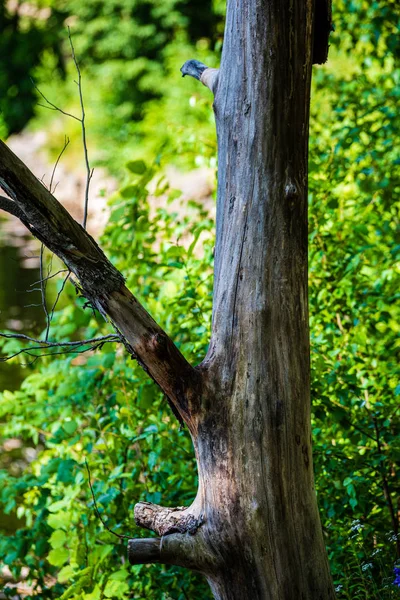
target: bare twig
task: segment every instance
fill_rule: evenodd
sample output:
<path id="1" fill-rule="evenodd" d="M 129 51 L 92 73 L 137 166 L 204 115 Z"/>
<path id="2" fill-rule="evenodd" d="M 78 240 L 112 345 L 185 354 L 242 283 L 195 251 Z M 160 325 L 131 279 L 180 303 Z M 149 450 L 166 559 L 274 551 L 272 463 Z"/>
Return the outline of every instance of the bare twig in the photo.
<path id="1" fill-rule="evenodd" d="M 90 168 L 87 145 L 85 121 L 85 112 L 83 99 L 81 71 L 76 57 L 70 30 L 68 26 L 68 35 L 71 48 L 72 57 L 78 74 L 78 85 L 81 110 L 81 119 L 64 111 L 48 100 L 32 80 L 34 87 L 44 99 L 52 110 L 57 110 L 63 114 L 73 118 L 81 123 L 85 163 L 87 173 L 86 180 L 84 204 L 84 208 L 83 227 L 86 228 L 88 212 L 89 192 L 90 183 L 93 173 Z M 46 277 L 43 277 L 43 251 L 44 247 L 42 243 L 40 255 L 40 279 L 42 303 L 46 320 L 46 328 L 45 339 L 48 340 L 51 322 L 56 307 L 62 292 L 70 275 L 70 271 L 66 276 L 58 293 L 55 301 L 49 313 L 46 301 L 46 282 L 50 276 L 50 271 Z M 49 187 L 50 194 L 52 192 L 53 182 L 55 173 L 60 160 L 70 141 L 65 135 L 64 145 L 55 163 L 51 177 Z"/>
<path id="2" fill-rule="evenodd" d="M 68 341 L 60 342 L 44 340 L 37 339 L 24 334 L 14 333 L 0 333 L 0 337 L 8 339 L 15 339 L 33 342 L 34 343 L 41 344 L 44 348 L 48 347 L 75 346 L 79 347 L 80 346 L 89 344 L 111 342 L 121 342 L 120 337 L 116 334 L 110 334 L 103 336 L 92 338 L 86 340 L 74 341 Z"/>
<path id="3" fill-rule="evenodd" d="M 59 154 L 54 166 L 50 181 L 49 187 L 49 191 L 54 194 L 55 188 L 52 191 L 52 186 L 55 173 L 60 160 L 63 154 L 70 142 L 69 137 L 65 136 L 64 146 Z"/>
<path id="4" fill-rule="evenodd" d="M 47 98 L 41 91 L 37 86 L 32 78 L 31 77 L 31 81 L 34 87 L 42 97 L 48 105 L 45 105 L 38 103 L 38 106 L 59 112 L 78 121 L 82 120 L 81 119 L 72 114 L 65 111 L 58 107 L 49 100 Z"/>
<path id="5" fill-rule="evenodd" d="M 97 516 L 100 520 L 106 530 L 115 536 L 121 539 L 131 539 L 132 536 L 127 535 L 119 534 L 110 529 L 106 524 L 103 519 L 98 509 L 97 503 L 96 500 L 91 481 L 91 475 L 88 463 L 86 459 L 85 460 L 85 464 L 88 474 L 88 481 L 95 509 L 96 514 Z"/>
<path id="6" fill-rule="evenodd" d="M 46 105 L 38 103 L 39 106 L 52 110 L 57 111 L 80 122 L 82 131 L 82 138 L 86 171 L 86 180 L 84 202 L 84 214 L 82 224 L 85 230 L 86 228 L 88 215 L 89 193 L 90 184 L 94 171 L 90 166 L 88 149 L 87 144 L 86 127 L 85 122 L 86 116 L 83 97 L 82 82 L 82 77 L 80 67 L 76 56 L 70 29 L 68 26 L 68 36 L 70 44 L 72 57 L 74 62 L 78 77 L 78 81 L 75 81 L 78 87 L 81 112 L 81 117 L 76 116 L 63 110 L 50 101 L 37 86 L 32 78 L 31 79 L 33 85 L 38 92 L 45 101 Z M 70 141 L 65 138 L 65 145 L 56 162 L 51 179 L 49 189 L 52 193 L 52 186 L 55 170 L 62 155 Z"/>
<path id="7" fill-rule="evenodd" d="M 71 274 L 71 272 L 69 271 L 63 281 L 60 289 L 57 295 L 50 312 L 50 322 L 52 321 L 57 304 L 59 300 L 67 282 Z"/>
<path id="8" fill-rule="evenodd" d="M 49 313 L 47 308 L 46 295 L 46 280 L 43 275 L 43 270 L 44 248 L 44 244 L 41 244 L 40 255 L 40 284 L 41 300 L 43 308 L 45 314 L 46 324 L 46 329 L 45 340 L 47 341 L 49 333 L 50 325 L 50 318 Z"/>
<path id="9" fill-rule="evenodd" d="M 22 366 L 30 366 L 34 364 L 38 359 L 50 356 L 64 356 L 70 354 L 78 355 L 83 354 L 87 352 L 94 351 L 102 347 L 103 343 L 99 343 L 99 344 L 88 347 L 90 348 L 75 349 L 65 350 L 58 352 L 42 352 L 39 354 L 35 354 L 31 351 L 36 351 L 41 349 L 41 347 L 38 348 L 32 347 L 18 352 L 14 355 L 2 360 L 0 358 L 0 362 L 4 362 L 21 354 L 25 354 L 34 358 L 35 359 L 27 363 L 21 363 Z"/>
<path id="10" fill-rule="evenodd" d="M 85 196 L 84 205 L 84 213 L 82 225 L 86 230 L 86 227 L 88 214 L 89 192 L 90 182 L 93 175 L 93 171 L 90 167 L 87 144 L 85 121 L 86 116 L 85 111 L 83 97 L 81 72 L 73 44 L 70 28 L 68 26 L 68 34 L 72 56 L 78 76 L 77 86 L 78 86 L 81 110 L 81 117 L 80 119 L 82 131 L 82 139 L 84 151 L 84 155 L 87 175 L 86 176 Z"/>
<path id="11" fill-rule="evenodd" d="M 78 354 L 97 349 L 107 343 L 120 343 L 120 337 L 115 334 L 110 334 L 85 340 L 75 341 L 68 341 L 60 342 L 36 339 L 24 334 L 10 333 L 12 334 L 0 333 L 0 337 L 7 339 L 14 339 L 32 342 L 39 345 L 21 349 L 10 356 L 0 358 L 0 362 L 5 362 L 22 354 L 26 354 L 32 356 L 36 359 L 47 356 L 61 355 L 74 353 Z M 38 355 L 31 353 L 33 352 L 45 350 L 50 348 L 63 348 L 61 352 L 42 353 Z M 90 345 L 89 349 L 81 347 Z"/>
<path id="12" fill-rule="evenodd" d="M 46 281 L 55 277 L 60 274 L 68 271 L 68 269 L 61 269 L 55 273 L 51 274 L 43 279 L 46 280 Z M 35 285 L 40 284 L 42 280 L 38 280 L 38 281 L 32 283 L 30 286 L 31 287 Z M 35 289 L 37 289 L 36 287 Z"/>

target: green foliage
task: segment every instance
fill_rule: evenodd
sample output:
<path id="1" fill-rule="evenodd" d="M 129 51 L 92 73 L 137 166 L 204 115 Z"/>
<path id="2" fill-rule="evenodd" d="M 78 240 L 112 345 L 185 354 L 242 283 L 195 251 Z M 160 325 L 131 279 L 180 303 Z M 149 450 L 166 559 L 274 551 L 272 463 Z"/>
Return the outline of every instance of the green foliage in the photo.
<path id="1" fill-rule="evenodd" d="M 399 302 L 399 227 L 400 159 L 394 138 L 399 130 L 400 72 L 393 67 L 398 48 L 394 39 L 396 4 L 345 0 L 334 3 L 336 29 L 328 65 L 315 69 L 310 140 L 310 306 L 314 456 L 319 505 L 338 598 L 375 600 L 399 598 L 399 590 L 392 585 L 396 541 L 388 497 L 395 508 L 400 494 L 398 467 L 400 457 L 398 364 Z M 29 579 L 41 587 L 40 598 L 86 600 L 126 597 L 160 599 L 209 598 L 205 582 L 181 569 L 163 567 L 127 566 L 125 543 L 108 532 L 96 516 L 84 462 L 88 460 L 99 511 L 107 526 L 119 534 L 144 535 L 132 522 L 133 506 L 140 499 L 171 505 L 190 504 L 197 487 L 194 457 L 187 432 L 180 430 L 160 392 L 122 349 L 108 344 L 91 356 L 46 357 L 32 367 L 20 390 L 3 393 L 0 400 L 0 433 L 3 438 L 18 438 L 36 451 L 29 465 L 12 467 L 6 461 L 0 473 L 0 507 L 6 515 L 19 517 L 19 529 L 0 539 L 0 555 L 17 579 L 23 565 L 30 568 Z M 166 330 L 191 362 L 200 362 L 206 350 L 211 312 L 213 226 L 208 210 L 188 200 L 180 204 L 180 191 L 169 188 L 164 167 L 172 161 L 191 166 L 215 166 L 215 141 L 210 95 L 194 81 L 180 80 L 179 67 L 191 52 L 212 66 L 219 64 L 211 40 L 220 34 L 222 2 L 213 3 L 217 21 L 210 19 L 206 39 L 197 40 L 195 50 L 187 44 L 203 32 L 190 30 L 195 20 L 177 2 L 159 3 L 125 2 L 72 3 L 79 19 L 73 24 L 77 51 L 84 57 L 84 85 L 93 111 L 88 124 L 99 122 L 93 134 L 108 149 L 102 157 L 111 169 L 126 162 L 125 180 L 110 201 L 111 214 L 101 245 L 126 277 L 129 286 Z M 73 339 L 108 332 L 110 327 L 88 309 L 72 288 L 67 288 L 69 304 L 55 316 L 51 335 L 57 339 Z M 46 88 L 73 103 L 69 86 L 53 80 Z M 131 30 L 131 20 L 121 18 L 122 6 L 129 16 L 134 9 L 138 34 Z M 21 346 L 15 341 L 1 342 L 4 354 Z M 143 117 L 139 125 L 128 122 L 137 109 Z M 135 35 L 137 47 L 127 43 Z"/>
<path id="2" fill-rule="evenodd" d="M 371 60 L 376 59 L 383 63 L 388 54 L 398 59 L 400 55 L 400 24 L 398 4 L 397 0 L 372 1 L 364 0 L 336 0 L 333 3 L 334 31 L 331 40 L 334 45 L 349 53 L 356 51 L 358 61 L 364 61 L 366 66 L 371 65 Z"/>
<path id="3" fill-rule="evenodd" d="M 144 535 L 133 523 L 133 506 L 139 499 L 171 505 L 190 504 L 197 487 L 195 462 L 188 433 L 180 429 L 160 391 L 125 353 L 105 343 L 103 350 L 87 358 L 44 359 L 15 393 L 3 392 L 0 406 L 1 436 L 7 438 L 16 436 L 37 449 L 37 455 L 23 474 L 19 472 L 12 476 L 5 468 L 0 473 L 1 486 L 0 503 L 6 515 L 16 510 L 25 524 L 16 534 L 0 540 L 0 554 L 17 579 L 23 565 L 31 568 L 30 578 L 41 588 L 40 598 L 125 598 L 128 588 L 135 598 L 162 598 L 209 597 L 205 584 L 195 576 L 169 568 L 129 567 L 126 563 L 126 543 L 106 531 L 95 513 L 84 462 L 88 461 L 93 481 L 93 488 L 101 518 L 118 534 Z M 113 260 L 127 277 L 128 285 L 137 290 L 148 309 L 172 334 L 181 350 L 195 363 L 204 355 L 211 308 L 212 242 L 210 234 L 212 224 L 204 207 L 189 201 L 177 214 L 163 207 L 177 201 L 178 191 L 170 189 L 157 164 L 148 168 L 143 162 L 131 161 L 125 184 L 111 201 L 112 212 L 103 242 Z M 71 304 L 55 316 L 53 337 L 91 336 L 106 328 L 89 310 L 82 311 L 83 299 L 74 304 L 74 291 L 69 289 Z M 152 196 L 161 203 L 159 209 L 151 209 L 147 201 L 149 181 L 156 181 Z M 15 351 L 18 341 L 4 343 L 3 352 Z M 57 577 L 57 583 L 46 581 L 49 575 Z"/>
<path id="4" fill-rule="evenodd" d="M 56 7 L 50 11 L 46 2 L 38 2 L 31 6 L 35 10 L 27 13 L 19 3 L 12 3 L 0 2 L 0 136 L 4 136 L 21 130 L 33 116 L 36 103 L 36 92 L 31 80 L 36 66 L 40 63 L 42 54 L 45 49 L 51 49 L 56 60 L 55 66 L 63 73 L 63 60 L 59 50 L 58 41 L 61 24 L 61 16 Z"/>
<path id="5" fill-rule="evenodd" d="M 356 73 L 341 77 L 328 68 L 316 77 L 310 165 L 310 295 L 312 350 L 312 379 L 314 446 L 318 491 L 333 572 L 343 585 L 343 564 L 347 571 L 366 573 L 342 589 L 342 598 L 365 598 L 365 588 L 370 589 L 373 574 L 378 580 L 372 598 L 392 598 L 380 586 L 390 581 L 395 549 L 394 531 L 396 526 L 385 497 L 385 485 L 389 489 L 395 513 L 399 489 L 396 469 L 400 456 L 399 433 L 398 341 L 399 325 L 399 222 L 400 162 L 393 138 L 400 125 L 397 107 L 399 99 L 398 74 L 381 71 Z M 363 532 L 363 544 L 357 546 L 348 532 L 353 519 L 358 519 Z M 316 117 L 322 109 L 325 117 L 323 123 Z"/>
<path id="6" fill-rule="evenodd" d="M 41 89 L 55 78 L 64 77 L 64 62 L 72 57 L 67 32 L 67 26 L 71 28 L 75 48 L 87 82 L 96 82 L 97 100 L 101 105 L 103 134 L 115 147 L 126 142 L 132 134 L 132 122 L 142 118 L 145 102 L 163 95 L 165 69 L 171 44 L 187 44 L 201 39 L 203 45 L 216 40 L 221 32 L 220 25 L 222 21 L 211 0 L 165 0 L 161 2 L 150 0 L 34 0 L 30 4 L 24 2 L 19 5 L 2 3 L 0 9 L 0 89 L 2 100 L 0 110 L 9 133 L 20 131 L 33 116 L 37 94 L 31 80 L 32 76 Z M 108 125 L 104 130 L 104 119 Z"/>

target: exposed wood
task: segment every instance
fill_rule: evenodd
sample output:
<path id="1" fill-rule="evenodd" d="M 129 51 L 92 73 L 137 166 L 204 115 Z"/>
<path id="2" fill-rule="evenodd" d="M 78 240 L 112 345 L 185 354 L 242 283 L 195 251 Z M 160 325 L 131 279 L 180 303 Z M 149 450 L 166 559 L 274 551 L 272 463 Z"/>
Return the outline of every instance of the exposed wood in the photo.
<path id="1" fill-rule="evenodd" d="M 133 539 L 128 541 L 128 558 L 131 564 L 135 565 L 140 564 L 157 563 L 161 562 L 161 538 L 144 538 L 142 539 Z"/>
<path id="2" fill-rule="evenodd" d="M 199 374 L 188 363 L 167 335 L 126 287 L 121 273 L 111 264 L 95 241 L 5 144 L 0 140 L 0 185 L 12 199 L 1 198 L 0 208 L 20 218 L 32 233 L 64 262 L 75 276 L 81 287 L 83 295 L 104 315 L 109 317 L 124 337 L 131 353 L 140 363 L 166 394 L 177 415 L 186 422 L 192 431 L 195 427 L 193 418 L 201 393 L 201 382 Z"/>
<path id="3" fill-rule="evenodd" d="M 131 564 L 142 564 L 159 563 L 176 565 L 181 566 L 195 570 L 207 568 L 206 564 L 209 557 L 207 550 L 202 544 L 202 541 L 198 538 L 189 534 L 173 534 L 159 538 L 145 538 L 128 540 L 128 558 Z"/>
<path id="4" fill-rule="evenodd" d="M 207 68 L 202 74 L 200 78 L 201 83 L 205 86 L 209 88 L 213 93 L 215 95 L 218 85 L 219 69 L 211 68 Z"/>
<path id="5" fill-rule="evenodd" d="M 218 86 L 219 69 L 213 68 L 208 67 L 203 63 L 194 59 L 192 59 L 185 62 L 181 69 L 180 69 L 183 77 L 188 75 L 200 81 L 203 85 L 207 87 L 215 94 Z"/>
<path id="6" fill-rule="evenodd" d="M 199 472 L 199 497 L 205 521 L 198 533 L 214 551 L 214 572 L 206 574 L 217 600 L 331 600 L 335 595 L 330 575 L 314 490 L 310 425 L 308 299 L 307 292 L 307 177 L 309 113 L 312 56 L 313 2 L 230 0 L 228 4 L 223 52 L 214 104 L 218 141 L 218 187 L 212 336 L 209 351 L 201 367 L 208 385 L 195 443 Z"/>
<path id="7" fill-rule="evenodd" d="M 158 534 L 164 536 L 173 533 L 189 533 L 193 536 L 202 524 L 203 520 L 202 515 L 194 515 L 190 508 L 184 507 L 167 508 L 148 502 L 141 502 L 135 505 L 134 511 L 135 521 L 137 525 L 150 530 Z"/>
<path id="8" fill-rule="evenodd" d="M 120 273 L 111 265 L 97 245 L 4 145 L 0 144 L 0 184 L 21 210 L 31 231 L 66 262 L 92 303 L 111 318 L 126 339 L 128 347 L 168 395 L 174 407 L 189 426 L 197 458 L 200 488 L 191 507 L 166 508 L 141 502 L 135 508 L 136 522 L 163 537 L 129 541 L 129 559 L 132 564 L 163 562 L 200 570 L 207 578 L 217 600 L 332 600 L 335 595 L 330 575 L 314 490 L 310 422 L 309 342 L 307 283 L 307 172 L 311 63 L 326 56 L 330 23 L 329 3 L 317 0 L 316 14 L 313 0 L 228 0 L 226 29 L 220 70 L 211 70 L 197 60 L 187 61 L 181 71 L 208 85 L 213 92 L 218 141 L 218 187 L 212 335 L 208 354 L 198 369 L 192 369 L 166 335 L 125 287 Z"/>

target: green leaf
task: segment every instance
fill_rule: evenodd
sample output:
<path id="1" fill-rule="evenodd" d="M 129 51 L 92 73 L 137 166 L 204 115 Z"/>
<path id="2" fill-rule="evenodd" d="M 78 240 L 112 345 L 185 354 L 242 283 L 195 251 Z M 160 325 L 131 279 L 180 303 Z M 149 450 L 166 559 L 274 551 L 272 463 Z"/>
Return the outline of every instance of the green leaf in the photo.
<path id="1" fill-rule="evenodd" d="M 139 174 L 140 175 L 145 173 L 147 169 L 147 167 L 144 161 L 142 160 L 136 160 L 134 161 L 128 161 L 126 164 L 127 169 L 131 172 L 135 174 Z"/>
<path id="2" fill-rule="evenodd" d="M 72 435 L 76 430 L 78 426 L 77 422 L 76 421 L 69 418 L 67 418 L 62 424 L 63 429 L 69 434 Z"/>
<path id="3" fill-rule="evenodd" d="M 71 512 L 64 510 L 63 511 L 48 515 L 47 520 L 48 525 L 53 529 L 57 529 L 61 528 L 66 530 L 69 528 L 72 518 Z"/>
<path id="4" fill-rule="evenodd" d="M 70 565 L 67 565 L 61 569 L 58 574 L 57 579 L 60 583 L 64 583 L 68 582 L 74 577 L 75 573 L 75 569 Z"/>
<path id="5" fill-rule="evenodd" d="M 54 548 L 59 548 L 65 545 L 66 541 L 67 541 L 67 537 L 66 533 L 62 530 L 58 529 L 58 530 L 53 531 L 49 539 L 49 542 L 53 549 Z"/>
<path id="6" fill-rule="evenodd" d="M 126 582 L 109 579 L 106 584 L 104 591 L 104 596 L 107 598 L 113 598 L 124 599 L 126 594 L 129 590 L 129 586 Z"/>
<path id="7" fill-rule="evenodd" d="M 69 550 L 64 548 L 56 548 L 52 550 L 51 550 L 47 557 L 47 559 L 49 563 L 55 566 L 61 566 L 68 560 L 69 556 Z"/>
<path id="8" fill-rule="evenodd" d="M 101 588 L 98 586 L 100 585 L 96 585 L 92 592 L 85 594 L 83 594 L 83 600 L 101 600 Z"/>

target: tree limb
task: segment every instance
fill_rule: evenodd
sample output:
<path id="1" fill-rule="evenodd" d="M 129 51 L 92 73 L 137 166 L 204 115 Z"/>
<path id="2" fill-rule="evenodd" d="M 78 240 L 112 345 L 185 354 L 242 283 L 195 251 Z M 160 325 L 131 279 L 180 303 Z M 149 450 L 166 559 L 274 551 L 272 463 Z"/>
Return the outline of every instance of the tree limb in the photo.
<path id="1" fill-rule="evenodd" d="M 3 196 L 0 196 L 0 209 L 22 220 L 26 217 L 25 216 L 23 212 L 14 201 L 7 198 Z"/>
<path id="2" fill-rule="evenodd" d="M 189 533 L 193 536 L 205 520 L 202 515 L 196 516 L 191 511 L 191 507 L 181 507 L 169 508 L 161 506 L 148 502 L 141 502 L 135 505 L 134 512 L 135 521 L 138 526 L 149 529 L 160 535 L 167 535 L 173 533 Z"/>
<path id="3" fill-rule="evenodd" d="M 195 59 L 190 60 L 186 61 L 180 70 L 182 74 L 182 78 L 188 75 L 200 81 L 205 86 L 209 88 L 215 96 L 217 89 L 218 85 L 219 73 L 219 69 L 207 67 L 206 65 Z"/>
<path id="4" fill-rule="evenodd" d="M 0 140 L 0 186 L 12 200 L 2 199 L 0 208 L 19 218 L 35 236 L 62 260 L 80 283 L 82 293 L 103 316 L 108 316 L 126 340 L 127 346 L 132 354 L 164 392 L 175 410 L 193 432 L 195 428 L 193 416 L 199 405 L 201 389 L 201 376 L 186 360 L 167 335 L 126 287 L 121 273 L 111 264 L 95 241 L 42 184 L 25 165 L 4 143 Z"/>
<path id="5" fill-rule="evenodd" d="M 157 563 L 177 565 L 204 572 L 211 570 L 208 563 L 211 563 L 209 554 L 203 541 L 200 537 L 177 533 L 158 538 L 152 538 L 132 539 L 128 541 L 128 557 L 129 561 L 132 565 Z"/>

